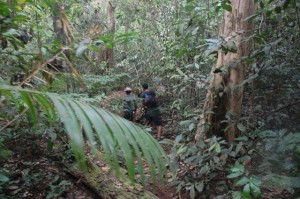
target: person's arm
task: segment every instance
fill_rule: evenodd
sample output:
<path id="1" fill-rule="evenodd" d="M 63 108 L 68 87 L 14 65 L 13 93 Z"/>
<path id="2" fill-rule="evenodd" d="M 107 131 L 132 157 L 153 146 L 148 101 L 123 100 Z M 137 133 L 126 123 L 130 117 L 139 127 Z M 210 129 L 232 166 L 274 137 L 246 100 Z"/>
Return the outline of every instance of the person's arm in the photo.
<path id="1" fill-rule="evenodd" d="M 142 103 L 143 105 L 145 110 L 149 109 L 148 108 L 148 100 L 147 103 L 144 99 Z"/>

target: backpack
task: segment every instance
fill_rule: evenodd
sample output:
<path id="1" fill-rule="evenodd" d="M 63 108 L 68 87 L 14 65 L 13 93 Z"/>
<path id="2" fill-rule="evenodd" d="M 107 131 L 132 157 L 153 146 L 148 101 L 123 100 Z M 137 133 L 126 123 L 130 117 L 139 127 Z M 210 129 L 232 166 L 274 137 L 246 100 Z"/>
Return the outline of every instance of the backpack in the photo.
<path id="1" fill-rule="evenodd" d="M 147 103 L 150 99 L 151 101 L 152 96 L 145 93 L 145 94 L 144 102 Z"/>
<path id="2" fill-rule="evenodd" d="M 133 118 L 133 114 L 135 110 L 135 101 L 133 100 L 126 100 L 124 104 L 123 110 L 124 116 L 124 118 L 132 120 Z"/>
<path id="3" fill-rule="evenodd" d="M 124 110 L 130 112 L 132 112 L 133 114 L 134 110 L 134 101 L 132 100 L 128 100 L 127 102 L 126 100 L 126 105 L 124 106 Z"/>

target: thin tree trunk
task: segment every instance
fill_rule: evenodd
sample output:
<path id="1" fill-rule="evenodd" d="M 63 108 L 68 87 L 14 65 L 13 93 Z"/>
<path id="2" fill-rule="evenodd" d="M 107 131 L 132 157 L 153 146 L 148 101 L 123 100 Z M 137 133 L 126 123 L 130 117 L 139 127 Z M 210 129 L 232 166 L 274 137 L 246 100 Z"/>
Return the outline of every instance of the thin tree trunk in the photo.
<path id="1" fill-rule="evenodd" d="M 113 6 L 111 1 L 109 1 L 108 6 L 108 26 L 109 32 L 111 35 L 115 34 L 115 6 Z M 108 66 L 111 67 L 113 67 L 114 63 L 114 57 L 113 46 L 112 44 L 112 48 L 107 48 L 106 51 L 106 58 L 108 62 Z"/>
<path id="2" fill-rule="evenodd" d="M 53 23 L 53 27 L 56 38 L 63 46 L 69 46 L 72 42 L 73 40 L 72 29 L 65 12 L 64 7 L 62 4 L 56 2 L 53 6 L 53 17 L 52 15 Z M 73 80 L 72 75 L 68 78 L 67 87 L 67 92 L 74 92 L 74 82 Z M 67 64 L 65 60 L 61 61 L 62 66 L 60 66 L 64 71 L 67 67 Z M 67 52 L 63 52 L 70 61 L 70 53 L 66 51 Z M 72 73 L 71 69 L 69 73 Z"/>
<path id="3" fill-rule="evenodd" d="M 234 42 L 237 48 L 237 53 L 225 53 L 221 51 L 218 52 L 218 57 L 216 66 L 212 68 L 212 75 L 202 114 L 198 126 L 196 138 L 197 139 L 202 136 L 216 134 L 214 135 L 225 136 L 229 141 L 233 141 L 239 132 L 237 125 L 240 117 L 243 95 L 243 87 L 241 84 L 244 79 L 244 72 L 245 64 L 240 61 L 241 58 L 248 55 L 250 51 L 250 43 L 246 40 L 253 31 L 253 22 L 250 20 L 245 21 L 246 18 L 253 15 L 255 11 L 255 5 L 254 0 L 231 0 L 232 12 L 225 11 L 222 23 L 220 27 L 219 34 L 220 37 L 224 38 L 225 42 Z M 227 75 L 217 71 L 221 70 L 228 70 Z"/>
<path id="4" fill-rule="evenodd" d="M 72 41 L 72 33 L 70 25 L 65 13 L 64 8 L 63 6 L 57 3 L 56 2 L 53 6 L 53 27 L 56 38 L 59 41 L 65 46 L 70 45 L 70 44 Z"/>

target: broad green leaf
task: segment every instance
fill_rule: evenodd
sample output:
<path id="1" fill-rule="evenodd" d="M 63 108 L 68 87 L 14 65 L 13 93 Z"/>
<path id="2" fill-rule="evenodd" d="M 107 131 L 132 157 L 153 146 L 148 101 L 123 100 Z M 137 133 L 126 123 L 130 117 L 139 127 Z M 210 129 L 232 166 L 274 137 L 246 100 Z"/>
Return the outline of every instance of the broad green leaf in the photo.
<path id="1" fill-rule="evenodd" d="M 190 188 L 190 198 L 193 199 L 194 199 L 196 195 L 195 194 L 195 188 L 193 184 Z"/>
<path id="2" fill-rule="evenodd" d="M 231 171 L 232 172 L 244 172 L 244 165 L 240 164 L 234 166 L 230 169 Z"/>
<path id="3" fill-rule="evenodd" d="M 183 145 L 177 150 L 177 155 L 182 153 L 186 151 L 187 150 L 187 146 Z"/>
<path id="4" fill-rule="evenodd" d="M 250 182 L 259 187 L 260 187 L 262 182 L 260 182 L 262 181 L 256 178 L 250 178 L 249 182 Z"/>
<path id="5" fill-rule="evenodd" d="M 128 171 L 129 176 L 131 180 L 134 180 L 134 166 L 133 157 L 132 155 L 133 151 L 131 150 L 129 145 L 128 142 L 125 142 L 126 138 L 125 133 L 120 127 L 116 121 L 109 113 L 104 111 L 105 110 L 97 109 L 96 110 L 102 118 L 110 132 L 113 137 L 116 141 L 120 147 L 120 148 L 123 153 L 124 158 L 125 156 L 125 160 Z"/>
<path id="6" fill-rule="evenodd" d="M 237 127 L 240 131 L 245 132 L 246 130 L 245 126 L 241 123 L 240 122 L 237 126 Z"/>
<path id="7" fill-rule="evenodd" d="M 9 37 L 10 37 L 19 35 L 18 31 L 15 29 L 9 29 L 9 30 L 1 34 L 4 36 Z"/>
<path id="8" fill-rule="evenodd" d="M 156 175 L 154 163 L 155 157 L 153 157 L 153 156 L 149 150 L 150 148 L 149 143 L 146 142 L 140 135 L 135 133 L 135 141 L 140 144 L 139 145 L 142 150 L 143 154 L 144 154 L 147 161 L 149 165 L 150 170 L 153 181 L 156 181 Z M 139 130 L 139 128 L 135 126 L 131 126 L 131 128 L 134 128 L 137 133 Z M 140 142 L 137 142 L 138 141 Z"/>
<path id="9" fill-rule="evenodd" d="M 189 126 L 189 131 L 191 131 L 195 128 L 195 124 L 193 123 L 192 122 Z"/>
<path id="10" fill-rule="evenodd" d="M 199 157 L 197 156 L 193 156 L 191 157 L 190 157 L 184 160 L 186 161 L 183 162 L 190 164 L 192 164 L 193 161 L 197 158 Z"/>
<path id="11" fill-rule="evenodd" d="M 233 192 L 233 199 L 241 199 L 242 197 L 242 193 L 238 191 L 234 191 L 236 192 Z"/>
<path id="12" fill-rule="evenodd" d="M 110 166 L 114 165 L 113 166 L 117 176 L 119 176 L 119 169 L 120 167 L 118 162 L 117 151 L 117 145 L 110 132 L 102 118 L 95 109 L 97 108 L 93 107 L 83 104 L 82 107 L 83 111 L 88 115 L 91 122 L 96 132 L 97 137 L 99 141 L 100 141 L 104 151 L 106 161 L 108 162 Z"/>
<path id="13" fill-rule="evenodd" d="M 221 147 L 219 143 L 216 143 L 215 147 L 215 151 L 218 153 L 222 152 L 221 151 Z"/>
<path id="14" fill-rule="evenodd" d="M 195 187 L 197 190 L 197 191 L 201 193 L 203 190 L 204 186 L 204 182 L 202 181 L 200 182 L 195 183 Z"/>
<path id="15" fill-rule="evenodd" d="M 214 163 L 219 163 L 220 162 L 220 158 L 217 156 L 213 156 L 213 159 Z"/>
<path id="16" fill-rule="evenodd" d="M 171 165 L 166 154 L 159 143 L 149 134 L 147 132 L 147 136 L 143 136 L 144 140 L 144 145 L 148 145 L 146 149 L 150 149 L 152 157 L 154 160 L 158 169 L 158 171 L 160 175 L 158 176 L 163 180 L 165 176 L 166 178 L 166 165 L 172 166 Z M 140 132 L 143 130 L 138 126 L 132 124 L 133 128 L 139 129 Z M 141 134 L 142 133 L 139 133 L 140 138 L 142 139 Z"/>
<path id="17" fill-rule="evenodd" d="M 239 143 L 236 148 L 235 153 L 238 154 L 241 149 L 243 145 L 243 142 L 239 142 Z"/>
<path id="18" fill-rule="evenodd" d="M 225 10 L 231 12 L 232 10 L 232 9 L 231 5 L 227 4 L 222 4 L 221 7 Z"/>
<path id="19" fill-rule="evenodd" d="M 214 143 L 214 144 L 210 146 L 209 151 L 211 151 L 215 148 L 217 143 Z"/>
<path id="20" fill-rule="evenodd" d="M 134 152 L 138 159 L 138 173 L 140 173 L 141 177 L 142 184 L 144 185 L 145 183 L 145 176 L 143 170 L 144 172 L 144 162 L 142 156 L 142 152 L 138 149 L 142 147 L 136 143 L 140 143 L 139 141 L 139 137 L 137 137 L 135 136 L 141 132 L 137 132 L 135 128 L 132 128 L 132 127 L 128 121 L 123 119 L 124 120 L 121 120 L 122 126 L 123 124 L 126 128 L 126 135 L 129 142 L 133 147 Z M 153 161 L 151 157 L 150 157 L 149 162 L 148 160 L 148 158 L 146 158 L 153 170 L 154 171 Z"/>
<path id="21" fill-rule="evenodd" d="M 32 118 L 33 123 L 36 129 L 38 126 L 38 122 L 37 111 L 33 101 L 32 100 L 32 96 L 26 92 L 22 92 L 24 91 L 20 92 L 20 96 L 21 96 L 25 104 L 28 106 L 30 114 Z"/>
<path id="22" fill-rule="evenodd" d="M 47 95 L 48 95 L 56 108 L 62 120 L 67 131 L 67 133 L 71 141 L 72 149 L 74 153 L 75 157 L 81 168 L 85 168 L 85 157 L 83 143 L 83 139 L 82 137 L 80 124 L 74 113 L 74 112 L 69 105 L 67 101 L 61 99 L 53 94 L 48 93 Z"/>
<path id="23" fill-rule="evenodd" d="M 160 145 L 156 142 L 152 136 L 147 133 L 145 135 L 143 138 L 140 137 L 142 129 L 135 128 L 136 127 L 132 126 L 133 127 L 128 129 L 128 128 L 122 125 L 121 121 L 124 121 L 124 123 L 129 123 L 128 121 L 118 116 L 108 113 L 111 117 L 115 119 L 118 124 L 123 131 L 125 136 L 129 139 L 128 134 L 130 132 L 134 139 L 137 143 L 141 143 L 140 146 L 142 149 L 146 146 L 144 150 L 145 152 L 150 149 L 155 149 L 157 150 L 152 150 L 150 154 L 155 163 L 160 174 L 159 176 L 162 177 L 165 173 L 165 165 L 163 164 L 164 160 L 163 161 L 162 157 L 166 157 Z M 134 128 L 136 129 L 134 131 L 133 128 Z"/>
<path id="24" fill-rule="evenodd" d="M 243 189 L 243 194 L 244 198 L 249 199 L 251 199 L 250 189 L 250 185 L 248 184 L 246 184 Z"/>
<path id="25" fill-rule="evenodd" d="M 243 177 L 239 179 L 234 183 L 234 186 L 242 186 L 248 183 L 249 182 L 249 178 L 245 177 Z"/>
<path id="26" fill-rule="evenodd" d="M 232 173 L 232 174 L 225 176 L 230 179 L 235 178 L 244 174 L 241 172 L 235 172 L 237 173 Z"/>
<path id="27" fill-rule="evenodd" d="M 51 124 L 56 118 L 56 113 L 53 107 L 53 106 L 45 96 L 41 94 L 35 94 L 37 93 L 33 94 L 34 98 L 38 101 L 41 106 L 42 106 L 46 113 Z"/>
<path id="28" fill-rule="evenodd" d="M 76 50 L 76 56 L 80 57 L 88 47 L 87 45 L 80 45 Z"/>
<path id="29" fill-rule="evenodd" d="M 3 175 L 0 174 L 0 182 L 8 182 L 9 180 L 9 178 L 7 176 Z"/>
<path id="30" fill-rule="evenodd" d="M 250 183 L 250 186 L 251 192 L 255 198 L 259 197 L 261 195 L 261 191 L 260 188 L 252 183 Z"/>
<path id="31" fill-rule="evenodd" d="M 92 125 L 90 121 L 85 112 L 84 112 L 82 107 L 80 103 L 71 101 L 69 101 L 69 103 L 76 114 L 77 118 L 80 120 L 80 124 L 81 123 L 88 140 L 90 142 L 90 146 L 92 149 L 92 151 L 94 151 L 96 150 L 95 145 L 95 141 L 93 129 Z"/>
<path id="32" fill-rule="evenodd" d="M 183 138 L 183 135 L 181 134 L 177 136 L 176 135 L 175 142 L 179 143 Z"/>
<path id="33" fill-rule="evenodd" d="M 156 142 L 152 136 L 148 134 L 142 138 L 140 138 L 140 137 L 142 130 L 143 129 L 139 129 L 134 126 L 131 127 L 134 128 L 138 129 L 139 132 L 132 130 L 128 132 L 124 132 L 124 135 L 126 135 L 131 132 L 133 136 L 139 136 L 139 138 L 135 141 L 139 143 L 143 142 L 144 143 L 139 146 L 142 147 L 147 146 L 146 150 L 144 150 L 145 152 L 150 149 L 153 149 L 150 154 L 155 162 L 158 169 L 158 171 L 160 175 L 158 176 L 163 177 L 163 176 L 165 173 L 166 172 L 164 163 L 165 161 L 161 158 L 166 156 L 160 145 Z M 117 120 L 118 121 L 124 120 L 124 119 L 114 115 L 110 113 L 107 113 Z M 155 178 L 154 181 L 156 181 Z M 103 111 L 105 110 L 100 110 Z"/>

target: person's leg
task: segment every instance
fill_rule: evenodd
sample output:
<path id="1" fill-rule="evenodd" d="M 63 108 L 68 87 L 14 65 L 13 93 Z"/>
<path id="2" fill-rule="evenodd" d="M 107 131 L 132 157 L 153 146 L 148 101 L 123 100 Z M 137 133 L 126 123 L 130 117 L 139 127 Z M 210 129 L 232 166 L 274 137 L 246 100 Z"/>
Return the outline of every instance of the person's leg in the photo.
<path id="1" fill-rule="evenodd" d="M 157 129 L 157 139 L 160 139 L 162 134 L 162 129 L 163 129 L 162 125 L 162 121 L 160 116 L 159 115 L 155 117 L 154 122 L 155 125 Z"/>
<path id="2" fill-rule="evenodd" d="M 161 138 L 162 130 L 162 126 L 160 125 L 158 126 L 157 127 L 157 139 L 160 139 Z"/>

